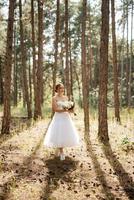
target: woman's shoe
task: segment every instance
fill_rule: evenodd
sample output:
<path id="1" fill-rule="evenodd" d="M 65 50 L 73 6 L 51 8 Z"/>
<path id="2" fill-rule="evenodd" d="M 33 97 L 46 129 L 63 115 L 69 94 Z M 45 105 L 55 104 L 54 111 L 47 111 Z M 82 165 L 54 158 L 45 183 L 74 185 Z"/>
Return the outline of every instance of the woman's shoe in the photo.
<path id="1" fill-rule="evenodd" d="M 65 160 L 65 156 L 62 152 L 60 155 L 60 160 Z"/>

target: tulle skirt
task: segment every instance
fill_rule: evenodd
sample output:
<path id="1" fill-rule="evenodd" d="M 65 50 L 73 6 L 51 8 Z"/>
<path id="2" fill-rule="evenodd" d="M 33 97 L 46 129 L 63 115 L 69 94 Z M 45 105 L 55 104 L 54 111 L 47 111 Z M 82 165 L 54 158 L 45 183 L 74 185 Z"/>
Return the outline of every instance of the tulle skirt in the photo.
<path id="1" fill-rule="evenodd" d="M 47 147 L 69 147 L 76 146 L 80 144 L 80 140 L 79 135 L 77 131 L 69 113 L 67 112 L 60 113 L 56 112 L 55 113 L 51 122 L 46 133 L 44 140 L 44 145 Z"/>

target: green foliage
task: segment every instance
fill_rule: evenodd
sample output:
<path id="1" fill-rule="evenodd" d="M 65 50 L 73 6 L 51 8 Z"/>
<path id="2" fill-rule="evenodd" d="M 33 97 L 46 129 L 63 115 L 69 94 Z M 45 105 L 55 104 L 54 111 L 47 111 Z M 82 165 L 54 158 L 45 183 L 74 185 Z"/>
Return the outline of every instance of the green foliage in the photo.
<path id="1" fill-rule="evenodd" d="M 127 137 L 123 138 L 122 142 L 123 146 L 124 144 L 128 144 L 129 142 L 129 138 L 126 136 Z"/>
<path id="2" fill-rule="evenodd" d="M 133 151 L 134 153 L 134 137 L 133 140 L 129 138 L 126 136 L 126 137 L 122 139 L 122 143 L 121 144 L 122 150 L 126 152 L 127 153 L 131 151 Z"/>

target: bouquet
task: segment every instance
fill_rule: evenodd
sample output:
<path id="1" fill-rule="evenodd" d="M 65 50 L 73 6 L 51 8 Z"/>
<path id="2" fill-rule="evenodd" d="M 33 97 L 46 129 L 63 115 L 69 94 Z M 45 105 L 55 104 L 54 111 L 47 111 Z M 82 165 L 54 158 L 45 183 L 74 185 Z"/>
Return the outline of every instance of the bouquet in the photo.
<path id="1" fill-rule="evenodd" d="M 58 103 L 58 107 L 59 106 L 63 109 L 68 110 L 72 112 L 73 112 L 73 107 L 74 109 L 75 103 L 72 101 L 59 101 Z"/>

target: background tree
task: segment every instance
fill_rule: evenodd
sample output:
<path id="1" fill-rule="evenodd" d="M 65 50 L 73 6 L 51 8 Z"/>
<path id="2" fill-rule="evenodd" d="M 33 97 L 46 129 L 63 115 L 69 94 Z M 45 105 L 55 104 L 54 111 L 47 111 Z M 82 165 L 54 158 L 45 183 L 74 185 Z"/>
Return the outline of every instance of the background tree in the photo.
<path id="1" fill-rule="evenodd" d="M 37 79 L 36 96 L 36 100 L 37 104 L 35 106 L 35 119 L 39 118 L 37 117 L 42 117 L 42 111 L 41 107 L 43 100 L 43 1 L 38 0 L 38 58 L 37 75 Z"/>
<path id="2" fill-rule="evenodd" d="M 10 103 L 11 79 L 12 62 L 12 58 L 13 40 L 13 31 L 14 17 L 14 13 L 16 1 L 14 0 L 10 0 L 9 3 L 8 23 L 7 34 L 6 52 L 4 68 L 4 113 L 2 123 L 2 128 L 1 133 L 4 134 L 9 134 L 10 132 L 10 126 L 11 116 Z"/>
<path id="3" fill-rule="evenodd" d="M 23 1 L 19 0 L 19 4 L 20 20 L 20 36 L 21 48 L 21 52 L 22 68 L 22 74 L 23 80 L 22 78 L 23 85 L 24 101 L 26 102 L 27 106 L 28 117 L 29 119 L 32 118 L 32 112 L 31 108 L 30 99 L 28 87 L 27 71 L 26 68 L 27 70 L 26 59 L 26 50 L 24 42 L 24 31 L 22 19 L 22 2 Z"/>
<path id="4" fill-rule="evenodd" d="M 132 98 L 132 70 L 133 60 L 132 62 L 133 56 L 133 47 L 132 49 L 133 43 L 133 37 L 132 39 L 133 33 L 133 1 L 131 1 L 131 37 L 130 52 L 130 62 L 129 75 L 129 79 L 128 94 L 128 106 L 130 110 Z"/>
<path id="5" fill-rule="evenodd" d="M 54 60 L 53 75 L 53 95 L 55 94 L 55 90 L 56 80 L 57 74 L 58 60 L 58 49 L 59 37 L 59 33 L 60 19 L 60 0 L 57 0 L 57 4 L 56 17 L 55 32 L 55 36 L 54 47 L 55 51 L 54 58 L 55 62 Z"/>
<path id="6" fill-rule="evenodd" d="M 45 2 L 44 12 L 42 6 L 38 7 L 38 3 L 42 4 L 42 2 L 32 0 L 30 1 L 22 1 L 22 12 L 23 36 L 25 53 L 26 75 L 30 104 L 35 119 L 41 116 L 49 115 L 52 90 L 54 95 L 54 82 L 61 81 L 66 84 L 67 73 L 66 72 L 66 61 L 68 60 L 69 83 L 70 97 L 73 95 L 73 99 L 78 107 L 82 108 L 83 84 L 82 76 L 82 68 L 83 62 L 81 59 L 85 59 L 83 55 L 86 56 L 86 69 L 86 75 L 87 85 L 84 83 L 87 90 L 87 102 L 83 104 L 86 107 L 89 102 L 90 112 L 96 116 L 98 111 L 97 107 L 98 103 L 99 80 L 100 52 L 101 5 L 101 1 L 87 2 L 86 9 L 86 24 L 87 25 L 82 25 L 83 9 L 83 1 L 76 2 L 72 1 L 66 2 L 66 10 L 65 7 L 65 1 L 59 1 L 58 8 L 57 7 L 57 1 L 51 0 Z M 132 1 L 123 0 L 116 4 L 115 11 L 117 14 L 115 18 L 117 28 L 116 29 L 116 41 L 118 60 L 118 69 L 117 80 L 119 80 L 120 98 L 121 101 L 120 108 L 124 109 L 125 106 L 128 106 L 128 98 L 130 73 L 130 59 L 131 61 L 131 92 L 130 96 L 131 100 L 131 109 L 134 105 L 132 100 L 134 93 L 133 78 L 132 74 L 134 73 L 133 66 L 134 59 L 133 56 L 133 38 L 130 37 L 131 29 L 131 21 L 132 17 L 131 13 L 132 9 Z M 11 74 L 11 98 L 10 102 L 13 107 L 13 113 L 14 117 L 19 111 L 20 116 L 27 116 L 27 106 L 26 99 L 23 95 L 25 91 L 24 81 L 22 79 L 22 70 L 24 70 L 22 62 L 21 36 L 19 18 L 19 7 L 16 7 L 15 18 L 13 41 L 12 62 L 13 68 Z M 0 88 L 1 104 L 0 109 L 3 109 L 3 89 L 4 63 L 6 42 L 7 18 L 4 10 L 7 10 L 7 2 L 2 0 L 0 4 L 0 58 Z M 107 105 L 110 107 L 109 111 L 114 110 L 114 100 L 113 95 L 114 86 L 113 81 L 114 76 L 113 71 L 112 40 L 109 38 L 109 61 L 108 76 Z M 84 49 L 82 46 L 82 30 L 83 26 L 86 26 L 84 41 Z M 123 25 L 123 31 L 122 29 L 123 36 L 119 32 Z M 56 65 L 58 66 L 56 73 L 54 72 Z M 65 10 L 67 16 L 65 21 Z M 56 27 L 59 23 L 59 28 Z M 58 21 L 58 14 L 60 19 Z M 58 34 L 58 40 L 56 38 Z M 68 44 L 66 46 L 66 40 Z M 82 53 L 86 51 L 86 54 Z"/>
<path id="7" fill-rule="evenodd" d="M 98 134 L 100 141 L 105 142 L 107 142 L 109 139 L 108 132 L 107 113 L 107 92 L 108 74 L 108 45 L 109 27 L 109 0 L 102 0 L 102 8 L 101 6 L 102 16 L 101 32 L 100 51 L 100 56 L 99 75 L 99 102 L 98 106 L 99 112 L 99 121 Z"/>
<path id="8" fill-rule="evenodd" d="M 68 0 L 65 0 L 65 56 L 66 54 L 65 59 L 65 81 L 67 92 L 67 96 L 70 98 L 70 75 L 69 70 L 70 72 L 69 67 L 69 40 L 68 25 L 68 17 L 69 19 L 68 12 Z"/>
<path id="9" fill-rule="evenodd" d="M 36 109 L 37 105 L 38 101 L 37 103 L 36 93 L 37 89 L 36 90 L 37 85 L 36 70 L 37 72 L 36 61 L 36 53 L 35 38 L 35 19 L 34 0 L 31 0 L 31 21 L 32 37 L 32 53 L 33 69 L 33 80 L 34 96 L 34 106 Z M 36 113 L 34 108 L 34 118 L 36 118 Z"/>
<path id="10" fill-rule="evenodd" d="M 115 116 L 116 120 L 120 122 L 120 116 L 119 105 L 120 107 L 119 103 L 119 99 L 118 84 L 118 74 L 117 59 L 117 55 L 116 40 L 115 25 L 115 1 L 113 0 L 111 0 L 111 8 L 112 24 L 112 45 L 113 59 L 113 63 L 114 79 L 114 100 Z"/>
<path id="11" fill-rule="evenodd" d="M 87 1 L 85 0 L 83 0 L 82 17 L 82 27 L 81 44 L 81 50 L 82 48 L 81 55 L 81 59 L 82 75 L 82 84 L 83 100 L 84 117 L 85 136 L 86 141 L 87 140 L 89 136 L 88 133 L 89 135 L 89 71 L 87 63 L 87 59 L 86 44 L 86 34 L 85 36 L 86 30 L 87 13 Z"/>

